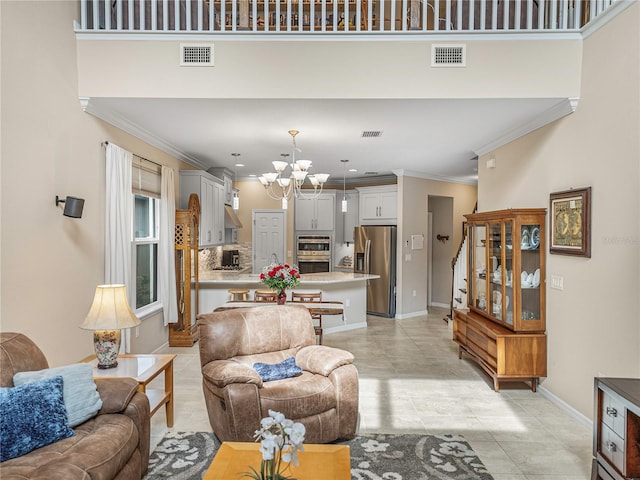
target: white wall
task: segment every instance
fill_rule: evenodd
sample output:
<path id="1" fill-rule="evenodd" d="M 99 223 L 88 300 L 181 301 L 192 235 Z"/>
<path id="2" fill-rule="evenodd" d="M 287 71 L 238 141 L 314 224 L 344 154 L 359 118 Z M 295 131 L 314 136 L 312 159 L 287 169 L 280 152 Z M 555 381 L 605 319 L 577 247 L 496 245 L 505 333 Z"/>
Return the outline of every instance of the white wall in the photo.
<path id="1" fill-rule="evenodd" d="M 486 157 L 479 160 L 479 211 L 485 211 L 513 207 L 548 207 L 550 192 L 592 186 L 591 259 L 554 255 L 547 255 L 547 302 L 548 376 L 541 385 L 588 417 L 593 415 L 593 376 L 640 377 L 640 315 L 636 304 L 640 287 L 640 76 L 640 2 L 635 4 L 584 41 L 583 66 L 580 101 L 576 112 L 496 151 L 496 169 L 484 169 Z M 550 289 L 549 275 L 564 276 L 564 291 Z"/>
<path id="2" fill-rule="evenodd" d="M 472 212 L 476 201 L 476 186 L 443 182 L 403 175 L 398 177 L 398 222 L 397 309 L 396 317 L 405 318 L 424 313 L 427 309 L 427 273 L 428 251 L 426 247 L 427 234 L 428 205 L 430 196 L 449 197 L 453 199 L 453 208 L 450 221 L 453 226 L 453 232 L 446 246 L 446 250 L 440 253 L 449 265 L 461 241 L 463 215 Z M 411 236 L 415 234 L 425 235 L 425 248 L 421 250 L 411 250 Z M 451 291 L 450 276 L 446 286 Z M 406 260 L 406 254 L 411 254 L 411 260 Z M 416 297 L 412 296 L 416 289 Z"/>
<path id="3" fill-rule="evenodd" d="M 0 329 L 25 333 L 41 347 L 52 365 L 75 362 L 93 353 L 92 332 L 78 328 L 89 309 L 96 285 L 104 283 L 104 260 L 105 152 L 100 144 L 107 139 L 135 153 L 177 169 L 186 165 L 131 136 L 83 112 L 78 101 L 76 43 L 71 23 L 78 15 L 78 3 L 66 1 L 4 1 L 0 3 L 2 95 L 1 124 L 1 215 L 0 268 L 1 274 Z M 135 351 L 148 351 L 167 341 L 167 333 L 160 315 L 145 320 L 140 329 L 140 336 L 133 346 Z M 80 197 L 86 199 L 82 219 L 65 218 L 54 201 L 56 195 Z"/>

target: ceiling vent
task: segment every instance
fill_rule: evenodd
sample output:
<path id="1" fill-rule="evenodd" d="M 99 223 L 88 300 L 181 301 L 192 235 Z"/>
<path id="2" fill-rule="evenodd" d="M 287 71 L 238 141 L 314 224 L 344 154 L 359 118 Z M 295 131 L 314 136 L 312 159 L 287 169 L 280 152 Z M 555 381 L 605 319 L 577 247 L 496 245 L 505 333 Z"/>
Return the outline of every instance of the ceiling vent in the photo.
<path id="1" fill-rule="evenodd" d="M 459 44 L 455 45 L 451 44 L 441 45 L 432 44 L 431 67 L 462 67 L 466 66 L 466 45 Z"/>
<path id="2" fill-rule="evenodd" d="M 381 136 L 383 132 L 381 131 L 363 131 L 361 136 L 363 137 L 361 138 L 376 138 Z"/>
<path id="3" fill-rule="evenodd" d="M 214 66 L 214 47 L 213 43 L 180 43 L 180 66 Z"/>
<path id="4" fill-rule="evenodd" d="M 378 172 L 376 171 L 367 171 L 363 174 L 368 175 L 378 175 Z"/>

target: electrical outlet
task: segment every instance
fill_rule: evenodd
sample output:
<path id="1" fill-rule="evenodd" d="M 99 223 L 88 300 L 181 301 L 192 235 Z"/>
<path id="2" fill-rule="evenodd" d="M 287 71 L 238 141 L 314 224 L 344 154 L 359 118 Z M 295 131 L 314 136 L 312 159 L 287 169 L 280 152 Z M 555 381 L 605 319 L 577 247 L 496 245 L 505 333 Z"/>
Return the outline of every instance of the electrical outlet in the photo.
<path id="1" fill-rule="evenodd" d="M 413 297 L 416 297 L 417 295 L 417 294 L 416 290 L 413 290 L 412 293 Z"/>
<path id="2" fill-rule="evenodd" d="M 139 326 L 136 326 L 135 329 L 135 338 L 138 338 L 139 336 Z"/>
<path id="3" fill-rule="evenodd" d="M 411 261 L 411 254 L 406 254 L 405 257 L 405 261 L 407 262 Z"/>
<path id="4" fill-rule="evenodd" d="M 345 307 L 349 307 L 350 305 L 350 299 L 346 298 L 344 303 L 345 305 Z"/>

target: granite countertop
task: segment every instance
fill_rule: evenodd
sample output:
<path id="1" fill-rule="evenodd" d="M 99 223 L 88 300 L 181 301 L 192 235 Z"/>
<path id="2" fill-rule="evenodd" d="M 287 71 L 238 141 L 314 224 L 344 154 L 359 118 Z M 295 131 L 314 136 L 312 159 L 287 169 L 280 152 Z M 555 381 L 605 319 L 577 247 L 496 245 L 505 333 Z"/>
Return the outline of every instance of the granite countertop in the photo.
<path id="1" fill-rule="evenodd" d="M 226 284 L 230 283 L 241 284 L 260 284 L 259 274 L 243 273 L 239 273 L 235 271 L 218 271 L 212 270 L 210 271 L 203 271 L 199 272 L 199 283 L 204 285 L 211 284 Z M 330 272 L 326 273 L 301 274 L 301 285 L 340 283 L 362 281 L 379 278 L 378 275 L 343 272 Z"/>

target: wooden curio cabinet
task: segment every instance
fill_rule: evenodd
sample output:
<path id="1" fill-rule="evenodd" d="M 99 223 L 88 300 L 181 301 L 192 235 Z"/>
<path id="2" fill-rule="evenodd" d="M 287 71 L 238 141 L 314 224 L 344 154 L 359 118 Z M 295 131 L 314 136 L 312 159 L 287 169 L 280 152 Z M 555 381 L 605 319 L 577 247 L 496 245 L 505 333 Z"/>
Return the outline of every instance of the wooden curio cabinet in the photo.
<path id="1" fill-rule="evenodd" d="M 498 211 L 467 214 L 467 287 L 468 309 L 454 312 L 454 339 L 460 346 L 460 355 L 466 353 L 476 360 L 494 379 L 494 386 L 497 391 L 501 380 L 530 380 L 534 392 L 539 377 L 546 376 L 546 311 L 545 282 L 546 274 L 545 209 L 511 209 Z"/>
<path id="2" fill-rule="evenodd" d="M 200 207 L 198 195 L 190 194 L 187 210 L 176 210 L 175 219 L 175 254 L 176 286 L 178 313 L 178 322 L 169 325 L 169 346 L 192 346 L 199 338 L 196 320 L 198 312 L 198 250 Z"/>

